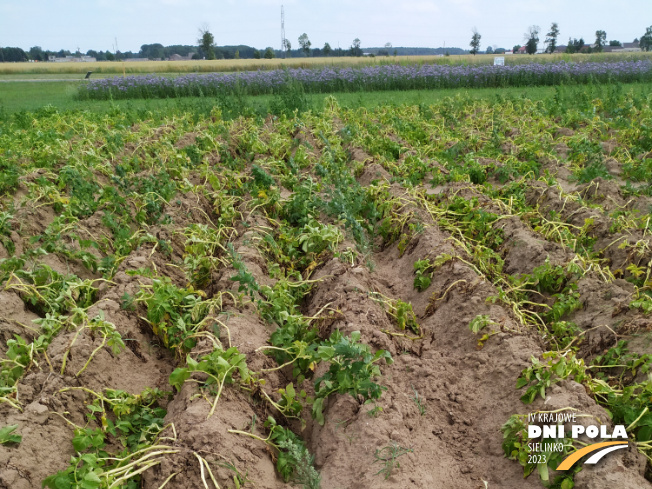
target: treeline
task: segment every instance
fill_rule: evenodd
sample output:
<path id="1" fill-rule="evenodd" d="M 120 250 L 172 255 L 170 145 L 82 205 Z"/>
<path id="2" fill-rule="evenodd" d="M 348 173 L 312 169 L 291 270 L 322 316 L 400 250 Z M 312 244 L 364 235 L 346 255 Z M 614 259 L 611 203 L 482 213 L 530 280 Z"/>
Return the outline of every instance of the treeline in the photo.
<path id="1" fill-rule="evenodd" d="M 363 51 L 360 47 L 344 49 L 340 48 L 332 48 L 327 44 L 323 48 L 310 48 L 309 50 L 303 49 L 293 49 L 286 51 L 282 51 L 277 49 L 268 48 L 263 52 L 261 53 L 262 57 L 270 57 L 270 49 L 272 49 L 274 56 L 273 57 L 299 58 L 306 57 L 336 57 L 361 56 L 365 53 L 370 52 L 366 49 Z"/>
<path id="2" fill-rule="evenodd" d="M 186 56 L 193 52 L 193 59 L 249 59 L 272 58 L 331 57 L 361 56 L 365 53 L 377 55 L 394 55 L 403 56 L 407 55 L 464 54 L 469 53 L 459 48 L 409 48 L 399 47 L 383 51 L 384 48 L 374 48 L 362 49 L 356 42 L 349 48 L 332 48 L 329 43 L 325 43 L 323 47 L 312 47 L 309 43 L 300 48 L 283 50 L 270 47 L 259 49 L 245 45 L 229 46 L 231 45 L 221 46 L 213 45 L 209 47 L 213 54 L 208 54 L 205 47 L 199 46 L 163 46 L 159 44 L 151 44 L 143 45 L 137 56 L 152 59 L 166 59 L 175 54 Z"/>
<path id="3" fill-rule="evenodd" d="M 17 62 L 28 61 L 29 59 L 28 55 L 23 49 L 15 47 L 0 47 L 0 62 Z"/>
<path id="4" fill-rule="evenodd" d="M 62 59 L 69 55 L 77 57 L 86 56 L 94 57 L 99 61 L 112 61 L 138 58 L 159 59 L 167 59 L 175 54 L 184 57 L 194 54 L 194 59 L 202 59 L 201 51 L 197 46 L 187 45 L 176 45 L 166 46 L 156 43 L 142 45 L 138 52 L 128 51 L 124 52 L 119 50 L 115 52 L 90 49 L 84 53 L 79 51 L 75 52 L 63 49 L 56 51 L 43 49 L 39 46 L 34 46 L 27 51 L 17 47 L 0 47 L 0 62 L 47 61 L 51 55 Z M 224 46 L 219 48 L 223 58 L 235 58 L 238 51 L 245 57 L 253 58 L 255 49 L 248 46 Z"/>
<path id="5" fill-rule="evenodd" d="M 61 50 L 57 51 L 45 50 L 38 46 L 35 46 L 26 51 L 18 47 L 0 47 L 0 62 L 14 62 L 37 61 L 47 61 L 50 55 L 61 58 L 68 56 L 77 56 L 81 57 L 82 55 L 91 56 L 102 61 L 111 61 L 117 59 L 115 54 L 108 51 L 100 51 L 90 50 L 85 53 L 77 52 L 74 53 L 68 50 Z M 124 57 L 138 57 L 132 53 L 118 53 Z"/>
<path id="6" fill-rule="evenodd" d="M 164 46 L 159 43 L 142 45 L 138 52 L 105 51 L 89 50 L 84 53 L 79 51 L 75 52 L 62 49 L 58 51 L 45 50 L 38 46 L 34 46 L 27 51 L 17 47 L 0 47 L 0 62 L 47 61 L 51 55 L 62 59 L 68 56 L 90 56 L 95 58 L 99 61 L 117 61 L 138 58 L 145 58 L 153 60 L 167 59 L 174 55 L 196 59 L 209 58 L 200 46 L 192 45 L 178 45 Z M 362 56 L 362 51 L 359 47 L 346 49 L 337 48 L 333 49 L 327 44 L 322 48 L 306 49 L 292 49 L 285 51 L 271 48 L 259 49 L 247 45 L 225 46 L 212 46 L 215 59 L 252 59 L 286 57 Z M 399 55 L 414 54 L 420 48 L 395 48 Z M 452 48 L 450 54 L 457 54 L 458 49 Z M 434 50 L 424 49 L 429 52 Z"/>
<path id="7" fill-rule="evenodd" d="M 468 54 L 468 51 L 456 47 L 440 48 L 395 47 L 368 48 L 363 50 L 358 46 L 352 46 L 346 49 L 331 47 L 327 42 L 323 47 L 290 49 L 285 51 L 268 47 L 264 49 L 259 49 L 245 45 L 239 45 L 211 46 L 215 59 L 239 59 L 321 57 L 334 57 L 361 56 L 366 53 L 378 56 L 452 55 Z M 145 58 L 153 60 L 165 60 L 174 55 L 196 59 L 209 58 L 200 46 L 192 45 L 175 45 L 165 46 L 159 43 L 143 44 L 138 52 L 105 51 L 89 50 L 84 53 L 79 51 L 73 52 L 63 49 L 56 51 L 43 49 L 39 46 L 35 46 L 26 51 L 17 47 L 0 47 L 0 62 L 47 61 L 51 55 L 62 59 L 68 56 L 88 56 L 93 57 L 100 61 L 115 61 L 138 58 Z"/>
<path id="8" fill-rule="evenodd" d="M 470 51 L 455 47 L 426 48 L 418 47 L 399 47 L 385 46 L 383 47 L 372 47 L 364 49 L 365 53 L 369 53 L 378 56 L 410 56 L 433 55 L 459 55 L 468 54 Z"/>

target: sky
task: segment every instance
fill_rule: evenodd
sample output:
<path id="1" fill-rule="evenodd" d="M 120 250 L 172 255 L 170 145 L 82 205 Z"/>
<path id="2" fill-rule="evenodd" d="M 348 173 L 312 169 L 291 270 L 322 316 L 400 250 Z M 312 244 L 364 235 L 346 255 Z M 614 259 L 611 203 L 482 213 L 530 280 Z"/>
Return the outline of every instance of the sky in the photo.
<path id="1" fill-rule="evenodd" d="M 50 50 L 117 50 L 138 52 L 142 44 L 197 44 L 200 28 L 207 27 L 213 34 L 217 45 L 248 45 L 260 48 L 269 46 L 281 49 L 281 4 L 285 11 L 285 33 L 293 48 L 299 48 L 298 37 L 305 31 L 314 47 L 322 47 L 326 41 L 334 48 L 349 48 L 354 38 L 360 38 L 362 47 L 382 47 L 388 42 L 397 47 L 459 47 L 468 49 L 474 27 L 481 35 L 481 50 L 488 46 L 509 48 L 523 43 L 525 33 L 531 25 L 541 26 L 540 37 L 543 42 L 552 22 L 558 22 L 560 31 L 558 44 L 566 44 L 569 37 L 582 38 L 588 43 L 595 41 L 595 30 L 606 30 L 608 40 L 630 42 L 644 34 L 646 27 L 652 25 L 652 0 L 595 0 L 576 2 L 565 0 L 405 0 L 399 1 L 337 0 L 72 0 L 0 0 L 0 46 L 20 47 L 26 50 L 35 45 Z"/>

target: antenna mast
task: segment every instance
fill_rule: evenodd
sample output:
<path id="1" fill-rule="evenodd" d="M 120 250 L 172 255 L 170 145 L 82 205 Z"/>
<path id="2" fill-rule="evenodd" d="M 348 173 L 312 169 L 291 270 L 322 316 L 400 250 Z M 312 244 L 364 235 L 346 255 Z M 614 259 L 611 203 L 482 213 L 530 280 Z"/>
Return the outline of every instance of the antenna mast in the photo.
<path id="1" fill-rule="evenodd" d="M 282 41 L 281 45 L 281 49 L 283 53 L 283 57 L 285 60 L 286 54 L 286 39 L 285 35 L 284 18 L 284 8 L 282 4 L 281 9 L 281 41 Z"/>

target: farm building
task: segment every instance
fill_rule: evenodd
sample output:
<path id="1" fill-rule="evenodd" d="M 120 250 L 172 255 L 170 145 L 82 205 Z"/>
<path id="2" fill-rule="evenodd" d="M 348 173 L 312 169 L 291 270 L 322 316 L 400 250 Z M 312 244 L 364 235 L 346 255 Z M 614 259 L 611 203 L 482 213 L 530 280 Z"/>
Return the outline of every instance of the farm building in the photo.
<path id="1" fill-rule="evenodd" d="M 98 60 L 94 57 L 82 55 L 83 56 L 74 56 L 70 55 L 63 58 L 54 56 L 55 55 L 51 55 L 47 58 L 49 62 L 94 62 Z"/>
<path id="2" fill-rule="evenodd" d="M 186 56 L 182 56 L 178 54 L 174 54 L 169 57 L 168 60 L 171 61 L 187 61 L 192 60 L 192 55 L 193 57 L 194 53 L 190 53 Z"/>

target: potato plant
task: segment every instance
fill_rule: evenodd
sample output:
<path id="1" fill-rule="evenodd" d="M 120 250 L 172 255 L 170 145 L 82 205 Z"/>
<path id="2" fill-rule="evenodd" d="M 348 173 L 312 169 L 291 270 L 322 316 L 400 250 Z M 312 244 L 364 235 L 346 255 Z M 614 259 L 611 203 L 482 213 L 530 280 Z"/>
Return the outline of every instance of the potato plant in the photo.
<path id="1" fill-rule="evenodd" d="M 332 398 L 349 395 L 367 423 L 381 422 L 401 395 L 418 408 L 417 433 L 436 422 L 429 384 L 416 384 L 409 367 L 399 373 L 393 362 L 427 368 L 439 357 L 424 354 L 455 339 L 463 354 L 487 356 L 486 366 L 506 339 L 526 335 L 542 348 L 512 384 L 528 407 L 572 379 L 624 426 L 637 449 L 651 461 L 649 356 L 633 341 L 652 310 L 649 200 L 651 179 L 650 99 L 627 91 L 594 86 L 559 89 L 550 99 L 504 98 L 488 101 L 458 95 L 434 104 L 382 105 L 372 109 L 342 107 L 330 96 L 320 110 L 288 111 L 289 97 L 270 118 L 223 103 L 174 109 L 60 113 L 53 108 L 0 119 L 0 291 L 9 304 L 0 358 L 0 400 L 3 409 L 18 413 L 34 400 L 31 386 L 43 373 L 64 388 L 47 396 L 73 398 L 87 415 L 83 425 L 63 411 L 75 454 L 68 466 L 48 467 L 47 487 L 138 487 L 142 474 L 176 456 L 198 465 L 201 486 L 217 485 L 219 462 L 184 445 L 184 433 L 164 423 L 166 400 L 188 390 L 209 416 L 232 407 L 231 399 L 244 400 L 255 414 L 248 431 L 230 426 L 231 435 L 263 441 L 282 481 L 316 488 L 321 480 L 302 430 L 314 423 L 313 434 L 332 429 Z M 520 403 L 503 428 L 504 453 L 526 477 L 536 471 L 545 483 L 571 489 L 573 473 L 551 482 L 553 465 L 529 464 Z M 90 389 L 87 382 L 105 383 L 120 361 L 137 371 L 167 361 L 163 376 L 173 392 Z M 373 476 L 404 477 L 422 454 L 388 440 L 368 456 Z M 19 451 L 31 433 L 12 421 L 0 428 L 1 449 Z M 613 330 L 596 351 L 589 349 L 594 316 Z M 462 327 L 445 329 L 457 318 L 448 309 L 463 304 Z M 172 472 L 157 483 L 162 487 L 178 476 Z M 564 455 L 578 448 L 564 439 Z M 268 420 L 256 432 L 255 418 Z M 239 473 L 236 486 L 249 478 Z"/>

